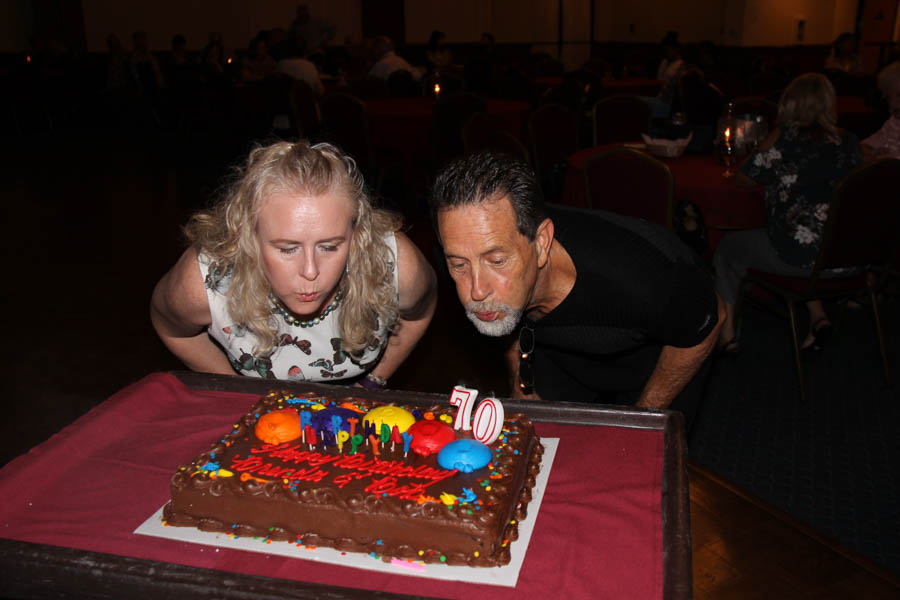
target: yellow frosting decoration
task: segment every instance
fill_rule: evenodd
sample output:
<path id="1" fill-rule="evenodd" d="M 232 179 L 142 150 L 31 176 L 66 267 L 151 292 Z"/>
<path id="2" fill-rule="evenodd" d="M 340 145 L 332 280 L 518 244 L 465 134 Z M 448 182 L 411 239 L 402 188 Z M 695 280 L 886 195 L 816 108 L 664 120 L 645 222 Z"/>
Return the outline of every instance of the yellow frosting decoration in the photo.
<path id="1" fill-rule="evenodd" d="M 382 424 L 387 424 L 392 431 L 396 424 L 400 433 L 406 432 L 415 422 L 414 416 L 408 410 L 395 406 L 381 406 L 368 411 L 363 418 L 364 423 L 367 422 L 374 423 L 376 428 L 376 435 L 380 434 Z"/>

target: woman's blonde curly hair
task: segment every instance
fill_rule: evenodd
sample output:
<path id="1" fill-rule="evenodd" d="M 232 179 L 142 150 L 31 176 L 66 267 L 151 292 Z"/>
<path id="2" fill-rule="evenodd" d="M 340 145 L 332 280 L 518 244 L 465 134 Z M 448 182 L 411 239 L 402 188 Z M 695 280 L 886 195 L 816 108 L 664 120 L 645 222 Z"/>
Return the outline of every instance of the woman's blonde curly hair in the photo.
<path id="1" fill-rule="evenodd" d="M 780 97 L 776 122 L 781 127 L 791 127 L 833 143 L 840 143 L 841 135 L 837 124 L 835 91 L 829 79 L 820 73 L 807 73 L 796 78 L 787 86 Z"/>
<path id="2" fill-rule="evenodd" d="M 194 215 L 184 228 L 188 239 L 211 258 L 221 272 L 231 269 L 231 282 L 227 302 L 231 319 L 255 334 L 260 341 L 253 354 L 268 356 L 277 345 L 277 327 L 269 295 L 271 287 L 264 274 L 257 232 L 258 217 L 266 200 L 274 194 L 288 193 L 316 197 L 333 191 L 350 199 L 356 209 L 346 275 L 338 284 L 343 299 L 338 319 L 343 351 L 359 356 L 367 347 L 375 345 L 379 332 L 394 327 L 398 316 L 397 295 L 393 273 L 396 259 L 385 241 L 386 235 L 400 228 L 399 218 L 391 213 L 373 208 L 361 174 L 353 159 L 331 144 L 301 141 L 296 143 L 281 142 L 253 149 L 246 164 L 236 170 L 235 181 L 222 200 L 210 209 Z"/>

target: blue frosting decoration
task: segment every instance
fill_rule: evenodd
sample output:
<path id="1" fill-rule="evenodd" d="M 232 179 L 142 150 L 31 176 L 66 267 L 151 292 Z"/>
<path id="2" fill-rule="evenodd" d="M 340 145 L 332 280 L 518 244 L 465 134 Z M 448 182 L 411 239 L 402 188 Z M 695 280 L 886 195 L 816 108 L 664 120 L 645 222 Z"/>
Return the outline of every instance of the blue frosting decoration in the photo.
<path id="1" fill-rule="evenodd" d="M 447 444 L 439 451 L 437 459 L 441 467 L 449 470 L 456 469 L 464 473 L 470 473 L 486 466 L 490 463 L 492 456 L 490 449 L 483 443 L 470 439 L 460 439 Z"/>

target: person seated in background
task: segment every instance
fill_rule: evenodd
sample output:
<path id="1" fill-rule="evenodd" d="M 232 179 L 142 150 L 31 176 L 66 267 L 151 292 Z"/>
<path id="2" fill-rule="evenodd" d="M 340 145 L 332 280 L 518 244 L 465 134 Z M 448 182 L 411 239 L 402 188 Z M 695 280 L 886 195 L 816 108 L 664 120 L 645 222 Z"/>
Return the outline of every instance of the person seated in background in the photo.
<path id="1" fill-rule="evenodd" d="M 223 39 L 221 34 L 217 32 L 211 32 L 209 36 L 209 40 L 206 46 L 204 47 L 202 60 L 203 64 L 203 68 L 207 78 L 215 79 L 226 76 L 226 67 L 229 63 L 229 57 L 224 45 Z"/>
<path id="2" fill-rule="evenodd" d="M 663 83 L 656 97 L 644 97 L 642 98 L 651 105 L 653 119 L 665 119 L 669 117 L 671 110 L 671 106 L 676 94 L 679 79 L 684 69 L 685 64 L 681 55 L 681 47 L 678 41 L 678 33 L 670 31 L 660 43 L 665 56 L 660 63 L 655 78 Z"/>
<path id="3" fill-rule="evenodd" d="M 836 70 L 851 74 L 859 74 L 863 72 L 861 60 L 856 50 L 857 46 L 857 40 L 856 35 L 846 32 L 839 35 L 832 44 L 831 54 L 826 58 L 824 65 L 825 70 Z"/>
<path id="4" fill-rule="evenodd" d="M 316 95 L 322 96 L 325 90 L 316 65 L 303 57 L 303 49 L 293 42 L 288 40 L 273 49 L 272 52 L 277 61 L 274 72 L 283 74 L 293 79 L 307 83 Z"/>
<path id="5" fill-rule="evenodd" d="M 661 43 L 664 56 L 659 65 L 657 70 L 656 79 L 666 83 L 676 81 L 684 64 L 681 53 L 681 47 L 679 42 L 677 33 L 673 32 L 669 32 L 664 38 Z"/>
<path id="6" fill-rule="evenodd" d="M 597 402 L 679 410 L 684 414 L 688 430 L 700 402 L 711 353 L 724 312 L 708 268 L 671 231 L 643 220 L 597 211 L 545 206 L 535 173 L 519 158 L 489 151 L 458 158 L 442 170 L 432 187 L 431 212 L 450 274 L 469 319 L 483 335 L 502 337 L 518 331 L 518 341 L 511 343 L 508 354 L 513 397 L 554 401 Z"/>
<path id="7" fill-rule="evenodd" d="M 436 70 L 453 64 L 453 57 L 445 45 L 446 33 L 436 30 L 431 33 L 425 54 L 430 70 Z"/>
<path id="8" fill-rule="evenodd" d="M 886 157 L 900 158 L 900 62 L 894 62 L 880 71 L 877 80 L 879 89 L 887 102 L 890 113 L 890 117 L 877 132 L 862 141 L 862 150 L 867 160 Z"/>
<path id="9" fill-rule="evenodd" d="M 268 44 L 264 36 L 258 35 L 249 42 L 247 56 L 242 60 L 241 79 L 246 82 L 259 81 L 264 79 L 275 72 L 276 62 L 274 58 L 269 54 L 268 48 Z"/>
<path id="10" fill-rule="evenodd" d="M 835 92 L 825 75 L 811 73 L 796 77 L 781 94 L 775 128 L 744 163 L 736 176 L 736 184 L 745 188 L 764 184 L 767 222 L 765 228 L 730 233 L 722 239 L 713 258 L 717 281 L 717 290 L 726 303 L 726 318 L 720 333 L 719 347 L 730 354 L 740 351 L 735 325 L 735 306 L 740 286 L 748 268 L 781 275 L 800 277 L 808 276 L 819 252 L 834 188 L 843 176 L 861 163 L 861 152 L 857 137 L 836 127 Z M 821 300 L 807 302 L 809 313 L 809 331 L 800 348 L 819 349 L 832 327 Z M 841 271 L 823 271 L 822 278 L 839 276 Z"/>
<path id="11" fill-rule="evenodd" d="M 150 50 L 150 45 L 147 33 L 143 31 L 138 31 L 133 34 L 133 50 L 128 59 L 129 67 L 133 81 L 137 88 L 139 94 L 153 94 L 158 90 L 164 87 L 164 78 L 158 62 Z"/>
<path id="12" fill-rule="evenodd" d="M 127 58 L 122 44 L 120 40 L 116 35 L 111 33 L 106 37 L 106 43 L 108 51 L 107 56 L 107 64 L 106 91 L 120 90 L 129 86 L 129 76 L 127 68 Z"/>
<path id="13" fill-rule="evenodd" d="M 312 381 L 354 380 L 366 387 L 382 387 L 422 337 L 433 315 L 436 299 L 434 271 L 416 247 L 399 229 L 398 218 L 372 206 L 356 163 L 333 145 L 283 142 L 254 149 L 227 196 L 210 210 L 195 215 L 184 230 L 192 244 L 156 286 L 151 301 L 151 321 L 163 343 L 193 371 Z"/>
<path id="14" fill-rule="evenodd" d="M 465 78 L 468 90 L 481 94 L 490 94 L 494 93 L 497 64 L 497 59 L 495 39 L 492 33 L 484 32 L 477 47 L 466 62 L 464 68 Z"/>
<path id="15" fill-rule="evenodd" d="M 295 17 L 290 26 L 291 37 L 296 41 L 299 47 L 305 49 L 305 57 L 312 60 L 318 60 L 323 59 L 328 45 L 335 37 L 337 30 L 335 25 L 322 19 L 312 17 L 308 5 L 300 4 L 296 8 Z"/>
<path id="16" fill-rule="evenodd" d="M 417 68 L 411 65 L 404 59 L 395 53 L 393 42 L 386 36 L 377 36 L 374 40 L 372 48 L 372 54 L 375 60 L 374 64 L 369 71 L 370 76 L 386 81 L 393 72 L 400 70 L 404 70 L 410 72 L 414 80 L 420 81 L 423 75 L 423 69 Z"/>

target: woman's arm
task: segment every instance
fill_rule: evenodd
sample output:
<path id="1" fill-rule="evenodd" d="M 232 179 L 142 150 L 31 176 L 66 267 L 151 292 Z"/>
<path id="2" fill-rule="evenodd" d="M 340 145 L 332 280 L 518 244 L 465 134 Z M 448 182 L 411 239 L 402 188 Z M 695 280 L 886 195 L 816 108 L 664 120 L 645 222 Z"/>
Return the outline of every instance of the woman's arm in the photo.
<path id="1" fill-rule="evenodd" d="M 748 156 L 745 160 L 752 160 L 757 153 L 766 151 L 772 148 L 780 137 L 780 129 L 776 127 L 761 141 L 756 151 Z M 753 188 L 761 184 L 745 174 L 742 169 L 738 169 L 735 176 L 735 183 L 737 187 L 746 188 Z"/>
<path id="2" fill-rule="evenodd" d="M 390 337 L 383 356 L 370 374 L 387 380 L 408 356 L 424 334 L 433 316 L 437 301 L 436 286 L 436 277 L 433 269 L 415 245 L 403 234 L 397 231 L 396 236 L 398 253 L 397 262 L 399 285 L 399 319 Z"/>
<path id="3" fill-rule="evenodd" d="M 163 342 L 186 366 L 195 371 L 224 374 L 236 374 L 226 356 L 208 336 L 206 329 L 212 322 L 208 300 L 198 263 L 197 250 L 193 246 L 185 251 L 177 263 L 157 284 L 152 295 L 150 313 L 152 324 Z"/>

